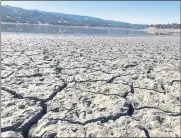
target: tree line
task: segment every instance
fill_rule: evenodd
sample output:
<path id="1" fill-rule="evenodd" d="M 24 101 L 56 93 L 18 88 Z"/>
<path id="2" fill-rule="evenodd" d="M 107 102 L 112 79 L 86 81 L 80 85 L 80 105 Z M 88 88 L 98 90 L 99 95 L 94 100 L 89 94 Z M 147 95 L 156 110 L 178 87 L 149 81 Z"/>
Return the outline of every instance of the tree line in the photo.
<path id="1" fill-rule="evenodd" d="M 181 28 L 181 24 L 174 23 L 170 24 L 169 23 L 167 24 L 154 24 L 156 25 L 152 24 L 151 23 L 150 27 L 154 27 L 162 29 L 180 29 Z"/>

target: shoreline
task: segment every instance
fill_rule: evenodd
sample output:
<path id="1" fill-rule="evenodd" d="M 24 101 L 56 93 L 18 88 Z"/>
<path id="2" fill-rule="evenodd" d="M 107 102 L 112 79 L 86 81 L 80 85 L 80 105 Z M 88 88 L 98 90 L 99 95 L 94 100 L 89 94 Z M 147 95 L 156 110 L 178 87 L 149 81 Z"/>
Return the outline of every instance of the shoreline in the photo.
<path id="1" fill-rule="evenodd" d="M 89 34 L 73 33 L 61 33 L 63 34 L 59 33 L 40 33 L 24 32 L 1 32 L 1 34 L 18 34 L 23 35 L 21 34 L 30 35 L 40 35 L 44 36 L 42 35 L 48 36 L 46 35 L 53 36 L 76 36 L 74 37 L 79 36 L 77 37 L 81 36 L 79 37 L 83 36 L 98 37 L 152 37 L 156 36 L 167 37 L 176 36 L 180 36 L 180 33 L 176 34 L 163 34 L 165 35 L 161 34 L 160 35 L 156 34 L 149 34 L 151 33 L 145 34 L 128 34 L 130 35 L 124 34 L 125 35 L 121 34 L 122 35 L 116 34 L 109 34 L 111 35 L 107 34 Z"/>
<path id="2" fill-rule="evenodd" d="M 107 34 L 89 34 L 73 33 L 61 33 L 63 34 L 59 33 L 39 33 L 23 32 L 2 32 L 0 33 L 5 35 L 8 34 L 17 34 L 21 35 L 25 34 L 28 35 L 36 35 L 45 36 L 43 35 L 48 36 L 46 35 L 51 36 L 72 36 L 77 37 L 75 36 L 79 37 L 83 36 L 87 37 L 91 36 L 89 37 L 149 37 L 154 36 L 156 35 L 144 34 L 135 34 L 137 35 L 133 34 L 128 34 L 130 35 L 124 34 L 125 35 L 121 34 L 122 35 L 116 34 L 109 34 L 111 35 Z"/>

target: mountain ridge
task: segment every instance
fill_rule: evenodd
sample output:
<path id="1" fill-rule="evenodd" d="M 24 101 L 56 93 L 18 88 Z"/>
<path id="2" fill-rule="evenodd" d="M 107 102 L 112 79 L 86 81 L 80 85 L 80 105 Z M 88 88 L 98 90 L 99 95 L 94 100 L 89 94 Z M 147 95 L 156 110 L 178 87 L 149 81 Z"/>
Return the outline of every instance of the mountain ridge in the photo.
<path id="1" fill-rule="evenodd" d="M 51 12 L 36 10 L 29 10 L 17 7 L 7 6 L 9 5 L 0 6 L 2 7 L 2 16 L 1 20 L 2 22 L 21 23 L 40 24 L 62 25 L 73 26 L 81 26 L 100 27 L 110 27 L 129 28 L 144 29 L 149 27 L 149 25 L 143 24 L 135 24 L 118 21 L 110 20 L 104 20 L 100 18 L 88 16 L 84 16 L 71 14 L 59 13 L 55 12 Z"/>

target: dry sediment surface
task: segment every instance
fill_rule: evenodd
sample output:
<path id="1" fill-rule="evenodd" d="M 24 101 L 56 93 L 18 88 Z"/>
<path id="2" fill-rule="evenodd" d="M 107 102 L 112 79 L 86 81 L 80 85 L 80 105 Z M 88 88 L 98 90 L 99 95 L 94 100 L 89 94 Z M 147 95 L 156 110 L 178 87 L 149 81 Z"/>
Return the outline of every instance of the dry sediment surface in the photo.
<path id="1" fill-rule="evenodd" d="M 180 137 L 180 72 L 180 40 L 179 36 L 151 36 L 127 37 L 73 36 L 43 35 L 21 34 L 2 34 L 1 51 L 1 130 L 1 137 L 104 137 Z"/>

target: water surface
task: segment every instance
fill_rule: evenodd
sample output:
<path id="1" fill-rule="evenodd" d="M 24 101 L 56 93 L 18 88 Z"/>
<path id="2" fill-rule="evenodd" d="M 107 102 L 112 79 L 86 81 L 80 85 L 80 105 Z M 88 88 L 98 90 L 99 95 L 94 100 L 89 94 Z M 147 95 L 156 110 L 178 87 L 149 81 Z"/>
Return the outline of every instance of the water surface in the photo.
<path id="1" fill-rule="evenodd" d="M 70 26 L 52 25 L 41 25 L 23 24 L 4 23 L 2 24 L 1 25 L 1 31 L 4 32 L 8 32 L 25 33 L 36 33 L 61 34 L 71 34 L 88 35 L 114 35 L 118 36 L 123 35 L 148 35 L 148 33 L 142 30 L 130 29 L 113 28 L 109 28 L 91 27 L 80 27 Z"/>

